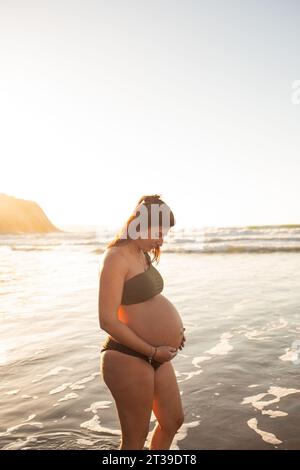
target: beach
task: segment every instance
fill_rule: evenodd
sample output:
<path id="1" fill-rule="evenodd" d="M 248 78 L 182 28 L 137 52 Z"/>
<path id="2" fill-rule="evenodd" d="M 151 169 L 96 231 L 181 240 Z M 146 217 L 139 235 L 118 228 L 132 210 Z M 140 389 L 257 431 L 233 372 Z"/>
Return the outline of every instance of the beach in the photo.
<path id="1" fill-rule="evenodd" d="M 186 329 L 186 346 L 173 360 L 184 407 L 185 422 L 175 437 L 171 449 L 298 449 L 300 445 L 298 426 L 300 414 L 299 400 L 300 396 L 298 345 L 300 341 L 300 295 L 299 290 L 300 228 L 274 227 L 261 229 L 235 228 L 202 232 L 198 230 L 179 232 L 163 246 L 160 263 L 155 266 L 164 278 L 164 295 L 177 307 Z M 114 402 L 100 374 L 100 346 L 106 335 L 98 326 L 98 275 L 101 253 L 111 234 L 106 230 L 80 227 L 64 233 L 0 236 L 0 316 L 1 320 L 0 345 L 0 449 L 118 449 L 121 434 Z M 148 439 L 156 422 L 152 414 Z"/>

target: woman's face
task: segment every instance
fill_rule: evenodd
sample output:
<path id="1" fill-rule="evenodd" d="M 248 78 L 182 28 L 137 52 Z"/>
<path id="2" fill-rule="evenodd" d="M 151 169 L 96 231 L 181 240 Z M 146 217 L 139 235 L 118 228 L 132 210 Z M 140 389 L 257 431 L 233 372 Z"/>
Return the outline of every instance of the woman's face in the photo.
<path id="1" fill-rule="evenodd" d="M 163 237 L 167 235 L 169 229 L 164 228 L 160 227 L 148 227 L 148 238 L 140 238 L 139 241 L 141 245 L 141 247 L 145 250 L 150 250 L 163 244 Z"/>

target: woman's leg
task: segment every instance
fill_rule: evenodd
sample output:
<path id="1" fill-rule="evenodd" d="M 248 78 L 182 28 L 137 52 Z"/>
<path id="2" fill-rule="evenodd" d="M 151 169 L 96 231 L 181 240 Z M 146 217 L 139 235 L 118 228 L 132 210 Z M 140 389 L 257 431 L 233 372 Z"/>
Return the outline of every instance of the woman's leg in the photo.
<path id="1" fill-rule="evenodd" d="M 183 423 L 184 421 L 184 414 L 178 385 L 173 366 L 170 360 L 160 366 L 155 372 L 154 383 L 154 392 L 153 411 L 158 421 L 155 427 L 151 438 L 150 449 L 157 450 L 165 450 L 169 449 L 176 433 Z"/>
<path id="2" fill-rule="evenodd" d="M 152 366 L 143 359 L 128 355 L 118 351 L 110 350 L 102 352 L 101 369 L 104 381 L 110 390 L 115 402 L 121 426 L 122 438 L 119 450 L 136 450 L 143 449 L 144 444 L 148 434 L 153 402 L 154 386 L 154 378 L 155 372 Z"/>

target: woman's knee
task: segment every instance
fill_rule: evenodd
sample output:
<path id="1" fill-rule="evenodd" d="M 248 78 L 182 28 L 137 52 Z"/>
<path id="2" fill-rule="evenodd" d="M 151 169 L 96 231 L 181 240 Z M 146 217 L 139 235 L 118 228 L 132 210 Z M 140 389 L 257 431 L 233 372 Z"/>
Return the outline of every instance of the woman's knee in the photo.
<path id="1" fill-rule="evenodd" d="M 146 440 L 148 435 L 149 429 L 146 431 L 142 432 L 137 435 L 127 435 L 122 433 L 121 448 L 123 448 L 135 450 L 139 450 L 143 449 Z"/>
<path id="2" fill-rule="evenodd" d="M 163 431 L 164 431 L 171 434 L 177 432 L 183 424 L 184 422 L 184 416 L 183 414 L 179 414 L 181 415 L 171 417 L 167 420 L 162 421 L 164 422 L 159 422 L 159 425 Z"/>

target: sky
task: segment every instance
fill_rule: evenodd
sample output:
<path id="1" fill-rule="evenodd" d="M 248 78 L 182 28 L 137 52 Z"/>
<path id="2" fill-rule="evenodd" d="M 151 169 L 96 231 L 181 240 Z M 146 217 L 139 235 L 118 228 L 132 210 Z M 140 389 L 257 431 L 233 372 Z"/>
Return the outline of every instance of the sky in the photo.
<path id="1" fill-rule="evenodd" d="M 179 0 L 110 0 L 63 0 L 0 0 L 0 192 L 37 202 L 56 226 L 75 223 L 118 226 L 128 218 L 141 195 L 158 193 L 173 210 L 178 226 L 193 227 L 300 223 L 299 147 L 300 104 L 292 99 L 292 87 L 300 77 L 300 3 L 295 0 Z"/>

